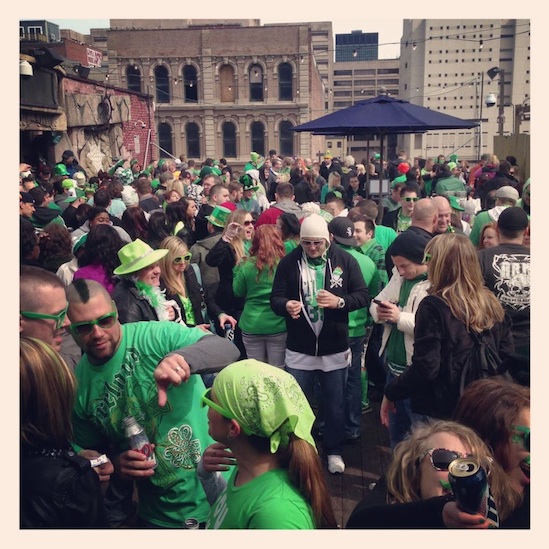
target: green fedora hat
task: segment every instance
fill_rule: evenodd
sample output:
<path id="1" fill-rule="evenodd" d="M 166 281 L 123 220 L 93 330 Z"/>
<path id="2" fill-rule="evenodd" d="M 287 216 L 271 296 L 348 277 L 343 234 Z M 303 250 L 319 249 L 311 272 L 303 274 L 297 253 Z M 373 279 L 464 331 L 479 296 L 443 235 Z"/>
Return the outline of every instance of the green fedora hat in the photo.
<path id="1" fill-rule="evenodd" d="M 212 212 L 209 216 L 206 216 L 206 218 L 209 222 L 218 227 L 224 228 L 228 218 L 231 212 L 228 208 L 221 206 L 215 206 Z"/>
<path id="2" fill-rule="evenodd" d="M 113 273 L 117 275 L 124 275 L 134 273 L 157 262 L 168 253 L 168 249 L 154 249 L 140 239 L 136 240 L 123 246 L 118 252 L 118 256 L 121 262 L 120 266 L 114 269 Z"/>

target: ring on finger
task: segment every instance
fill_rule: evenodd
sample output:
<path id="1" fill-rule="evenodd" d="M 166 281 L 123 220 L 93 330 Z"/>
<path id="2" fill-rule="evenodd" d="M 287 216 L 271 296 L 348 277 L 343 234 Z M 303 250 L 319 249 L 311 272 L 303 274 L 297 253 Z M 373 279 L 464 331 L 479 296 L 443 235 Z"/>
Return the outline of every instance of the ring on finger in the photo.
<path id="1" fill-rule="evenodd" d="M 175 368 L 175 372 L 180 372 L 178 371 L 182 369 L 180 368 L 182 367 L 178 366 Z"/>

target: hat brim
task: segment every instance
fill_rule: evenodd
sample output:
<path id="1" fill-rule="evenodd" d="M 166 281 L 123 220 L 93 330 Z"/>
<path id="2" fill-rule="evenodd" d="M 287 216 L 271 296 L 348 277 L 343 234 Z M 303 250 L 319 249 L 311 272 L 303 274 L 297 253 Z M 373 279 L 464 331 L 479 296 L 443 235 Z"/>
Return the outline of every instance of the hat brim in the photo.
<path id="1" fill-rule="evenodd" d="M 205 219 L 211 223 L 213 225 L 217 227 L 223 228 L 225 227 L 225 223 L 222 222 L 217 218 L 210 216 L 205 216 Z"/>
<path id="2" fill-rule="evenodd" d="M 71 203 L 77 200 L 82 197 L 76 196 L 71 196 L 64 200 L 63 199 L 63 203 Z"/>
<path id="3" fill-rule="evenodd" d="M 241 190 L 246 191 L 256 191 L 260 188 L 257 186 L 255 186 L 253 187 L 244 188 Z"/>
<path id="4" fill-rule="evenodd" d="M 129 265 L 121 265 L 112 271 L 116 275 L 124 275 L 134 273 L 138 271 L 155 263 L 168 254 L 168 249 L 157 249 L 145 255 Z"/>
<path id="5" fill-rule="evenodd" d="M 341 237 L 333 235 L 334 240 L 339 243 L 346 246 L 356 247 L 358 244 L 355 238 L 352 237 L 346 238 Z"/>

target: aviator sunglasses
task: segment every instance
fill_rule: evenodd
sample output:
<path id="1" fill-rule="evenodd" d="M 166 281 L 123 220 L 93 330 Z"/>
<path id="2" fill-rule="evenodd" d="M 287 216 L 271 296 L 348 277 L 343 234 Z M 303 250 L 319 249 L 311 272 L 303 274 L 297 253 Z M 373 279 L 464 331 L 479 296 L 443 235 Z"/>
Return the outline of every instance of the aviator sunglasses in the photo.
<path id="1" fill-rule="evenodd" d="M 458 452 L 440 448 L 431 448 L 424 453 L 420 458 L 418 463 L 422 463 L 423 459 L 429 454 L 431 464 L 433 468 L 439 471 L 448 471 L 449 464 L 456 459 L 466 457 L 466 455 Z"/>

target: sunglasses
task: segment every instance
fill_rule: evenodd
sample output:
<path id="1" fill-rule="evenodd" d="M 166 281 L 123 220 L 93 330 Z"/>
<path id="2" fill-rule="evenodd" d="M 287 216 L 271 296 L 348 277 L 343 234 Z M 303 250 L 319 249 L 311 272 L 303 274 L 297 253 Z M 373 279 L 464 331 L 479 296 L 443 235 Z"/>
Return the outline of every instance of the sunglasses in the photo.
<path id="1" fill-rule="evenodd" d="M 180 264 L 184 262 L 189 262 L 192 256 L 193 255 L 189 252 L 181 256 L 176 257 L 173 259 L 173 263 L 177 265 L 178 264 Z"/>
<path id="2" fill-rule="evenodd" d="M 243 222 L 244 226 L 245 226 L 255 225 L 255 220 L 247 220 Z"/>
<path id="3" fill-rule="evenodd" d="M 323 244 L 324 240 L 314 241 L 301 240 L 301 244 L 304 246 L 308 247 L 312 246 L 319 247 Z"/>
<path id="4" fill-rule="evenodd" d="M 66 317 L 68 309 L 68 302 L 64 309 L 59 312 L 58 314 L 54 315 L 32 312 L 20 312 L 20 315 L 26 318 L 33 319 L 40 319 L 55 320 L 55 329 L 57 330 L 61 329 Z"/>
<path id="5" fill-rule="evenodd" d="M 466 457 L 465 455 L 458 452 L 440 448 L 431 448 L 424 453 L 420 458 L 418 463 L 422 463 L 425 457 L 429 455 L 431 464 L 433 468 L 439 471 L 448 471 L 449 464 L 456 459 Z"/>
<path id="6" fill-rule="evenodd" d="M 515 432 L 513 434 L 511 438 L 512 442 L 522 445 L 524 449 L 530 451 L 530 428 L 528 427 L 522 426 L 512 426 L 512 428 Z"/>
<path id="7" fill-rule="evenodd" d="M 403 200 L 407 202 L 416 202 L 421 198 L 417 197 L 402 197 L 402 201 Z"/>
<path id="8" fill-rule="evenodd" d="M 117 320 L 117 311 L 115 310 L 96 319 L 89 321 L 71 324 L 68 328 L 72 335 L 86 336 L 92 333 L 95 325 L 104 330 L 113 327 Z"/>
<path id="9" fill-rule="evenodd" d="M 422 264 L 427 264 L 431 261 L 431 257 L 432 257 L 430 253 L 425 253 L 423 258 L 422 260 Z"/>

